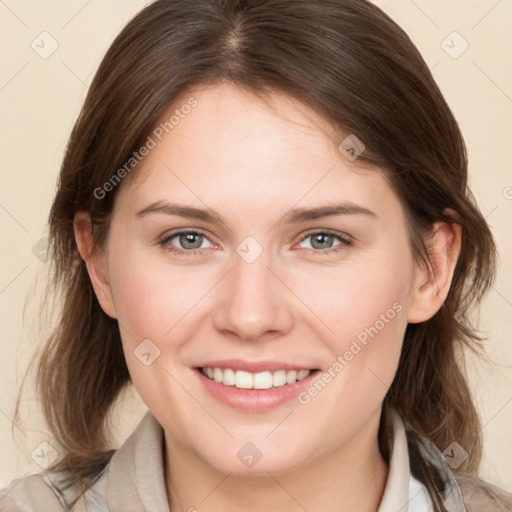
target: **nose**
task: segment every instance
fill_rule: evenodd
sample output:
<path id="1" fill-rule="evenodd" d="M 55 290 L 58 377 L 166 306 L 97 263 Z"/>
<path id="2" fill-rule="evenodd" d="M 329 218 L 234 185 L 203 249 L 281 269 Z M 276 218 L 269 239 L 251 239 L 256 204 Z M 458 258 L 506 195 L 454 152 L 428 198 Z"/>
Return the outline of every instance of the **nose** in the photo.
<path id="1" fill-rule="evenodd" d="M 226 335 L 246 341 L 254 341 L 264 338 L 272 338 L 282 336 L 291 330 L 293 323 L 293 317 L 292 306 L 293 294 L 285 283 L 285 279 L 273 268 L 264 251 L 257 260 L 250 263 L 235 254 L 234 267 L 224 279 L 222 292 L 212 320 L 216 329 Z"/>

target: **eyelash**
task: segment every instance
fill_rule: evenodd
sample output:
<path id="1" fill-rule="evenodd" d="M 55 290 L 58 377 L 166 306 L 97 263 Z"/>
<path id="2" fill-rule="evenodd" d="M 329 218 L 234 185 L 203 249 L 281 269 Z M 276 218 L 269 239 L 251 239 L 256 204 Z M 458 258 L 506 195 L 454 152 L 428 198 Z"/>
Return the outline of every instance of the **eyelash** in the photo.
<path id="1" fill-rule="evenodd" d="M 339 240 L 341 243 L 334 247 L 329 249 L 309 249 L 315 254 L 323 255 L 336 253 L 348 247 L 352 246 L 353 241 L 347 237 L 342 236 L 340 233 L 327 229 L 315 229 L 305 233 L 298 243 L 301 243 L 308 238 L 316 234 L 322 234 L 331 235 Z M 171 246 L 171 248 L 167 246 L 172 239 L 183 234 L 192 234 L 204 236 L 208 241 L 209 239 L 206 234 L 198 230 L 180 230 L 172 233 L 166 236 L 157 243 L 166 250 L 172 253 L 189 256 L 199 256 L 203 255 L 203 251 L 199 249 L 188 250 L 184 250 Z"/>

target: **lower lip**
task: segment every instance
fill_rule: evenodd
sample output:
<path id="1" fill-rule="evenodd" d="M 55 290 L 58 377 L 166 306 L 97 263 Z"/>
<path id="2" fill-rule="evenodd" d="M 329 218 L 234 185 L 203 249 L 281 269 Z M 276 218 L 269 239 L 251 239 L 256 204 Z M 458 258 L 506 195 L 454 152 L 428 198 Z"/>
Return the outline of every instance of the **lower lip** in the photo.
<path id="1" fill-rule="evenodd" d="M 213 381 L 203 374 L 200 369 L 195 369 L 201 382 L 209 393 L 222 402 L 234 408 L 247 412 L 264 412 L 272 409 L 296 397 L 302 391 L 311 384 L 312 380 L 319 374 L 318 370 L 312 371 L 308 376 L 301 380 L 294 383 L 274 388 L 260 390 L 250 389 L 241 389 L 234 386 L 229 386 Z"/>

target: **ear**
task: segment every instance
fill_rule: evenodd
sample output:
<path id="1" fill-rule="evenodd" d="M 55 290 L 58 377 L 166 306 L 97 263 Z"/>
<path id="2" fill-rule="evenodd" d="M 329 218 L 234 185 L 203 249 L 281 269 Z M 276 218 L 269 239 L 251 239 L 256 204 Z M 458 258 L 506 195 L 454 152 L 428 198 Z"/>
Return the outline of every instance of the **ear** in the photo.
<path id="1" fill-rule="evenodd" d="M 98 249 L 93 250 L 93 236 L 91 219 L 89 213 L 84 211 L 80 211 L 75 214 L 74 221 L 74 230 L 75 238 L 79 252 L 86 265 L 89 276 L 99 303 L 106 314 L 113 318 L 117 318 L 112 292 L 109 281 L 107 271 L 107 260 L 105 254 Z"/>
<path id="2" fill-rule="evenodd" d="M 408 323 L 421 323 L 433 317 L 443 304 L 448 294 L 452 281 L 453 275 L 460 252 L 462 227 L 458 224 L 449 224 L 442 222 L 434 223 L 432 239 L 429 244 L 429 252 L 432 266 L 427 269 L 421 269 L 417 268 L 415 284 L 411 292 L 411 299 L 408 310 Z M 445 213 L 457 218 L 457 214 L 452 209 L 446 209 Z"/>

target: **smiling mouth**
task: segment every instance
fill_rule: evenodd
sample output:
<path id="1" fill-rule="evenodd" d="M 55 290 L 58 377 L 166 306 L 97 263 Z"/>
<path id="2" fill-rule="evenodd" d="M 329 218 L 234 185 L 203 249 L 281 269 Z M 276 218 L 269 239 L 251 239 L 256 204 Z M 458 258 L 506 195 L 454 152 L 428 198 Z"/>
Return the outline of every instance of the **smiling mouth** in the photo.
<path id="1" fill-rule="evenodd" d="M 257 390 L 277 388 L 293 384 L 304 379 L 310 375 L 319 371 L 318 369 L 304 370 L 280 370 L 272 372 L 266 371 L 255 373 L 239 370 L 234 370 L 230 368 L 208 367 L 200 367 L 196 368 L 206 377 L 215 382 L 228 386 L 235 387 L 241 389 L 252 389 Z"/>

